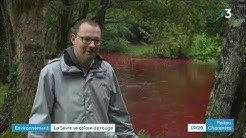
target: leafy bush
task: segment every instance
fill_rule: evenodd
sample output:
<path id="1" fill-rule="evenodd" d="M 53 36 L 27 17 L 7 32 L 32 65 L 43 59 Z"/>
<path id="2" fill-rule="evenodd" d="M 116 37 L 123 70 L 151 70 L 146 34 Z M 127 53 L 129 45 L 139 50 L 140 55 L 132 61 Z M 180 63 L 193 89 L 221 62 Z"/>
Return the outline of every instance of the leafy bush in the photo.
<path id="1" fill-rule="evenodd" d="M 191 58 L 203 61 L 213 61 L 218 59 L 220 54 L 222 42 L 222 38 L 217 35 L 215 36 L 209 36 L 205 34 L 198 34 L 194 36 L 192 45 L 190 49 L 189 55 Z"/>
<path id="2" fill-rule="evenodd" d="M 126 53 L 128 51 L 128 47 L 129 43 L 128 41 L 123 39 L 124 38 L 114 38 L 116 39 L 112 39 L 108 41 L 106 41 L 104 42 L 102 47 L 101 50 L 105 52 L 112 53 Z"/>
<path id="3" fill-rule="evenodd" d="M 164 28 L 158 32 L 157 36 L 154 39 L 154 54 L 159 56 L 159 57 L 178 58 L 186 58 L 188 52 L 188 48 L 190 47 L 190 34 L 189 30 L 184 27 L 173 23 L 169 23 L 167 22 Z"/>
<path id="4" fill-rule="evenodd" d="M 7 92 L 7 85 L 1 85 L 0 83 L 0 108 L 2 104 L 3 106 L 4 101 L 4 97 L 6 92 Z"/>
<path id="5" fill-rule="evenodd" d="M 120 24 L 105 24 L 105 26 L 103 32 L 103 38 L 105 41 L 103 42 L 101 50 L 105 52 L 112 53 L 126 53 L 128 50 L 129 40 L 128 42 L 125 38 L 126 36 L 130 36 L 132 35 L 126 23 L 122 23 Z"/>

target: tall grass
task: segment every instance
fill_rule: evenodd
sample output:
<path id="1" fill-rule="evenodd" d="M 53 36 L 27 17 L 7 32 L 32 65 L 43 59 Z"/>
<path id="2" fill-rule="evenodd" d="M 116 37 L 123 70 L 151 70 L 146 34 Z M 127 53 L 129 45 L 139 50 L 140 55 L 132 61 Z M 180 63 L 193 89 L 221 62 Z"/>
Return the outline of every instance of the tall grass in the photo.
<path id="1" fill-rule="evenodd" d="M 149 56 L 153 54 L 153 47 L 148 45 L 142 44 L 144 45 L 129 45 L 128 48 L 128 52 L 126 52 L 132 54 L 137 55 L 149 55 Z"/>

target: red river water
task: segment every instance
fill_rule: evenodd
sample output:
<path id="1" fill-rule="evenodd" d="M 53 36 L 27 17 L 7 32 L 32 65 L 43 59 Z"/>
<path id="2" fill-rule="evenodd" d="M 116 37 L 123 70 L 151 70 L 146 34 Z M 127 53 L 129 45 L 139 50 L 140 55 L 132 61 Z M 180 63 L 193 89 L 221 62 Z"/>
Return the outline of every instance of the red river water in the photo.
<path id="1" fill-rule="evenodd" d="M 206 64 L 196 63 L 190 60 L 173 60 L 153 58 L 139 58 L 124 54 L 101 54 L 114 68 L 117 75 L 125 102 L 131 117 L 135 132 L 143 131 L 150 135 L 150 137 L 163 137 L 167 138 L 170 137 L 174 138 L 179 137 L 201 137 L 201 133 L 195 133 L 187 132 L 187 123 L 204 123 L 204 119 L 209 96 L 212 85 L 213 75 L 214 77 L 215 66 Z"/>

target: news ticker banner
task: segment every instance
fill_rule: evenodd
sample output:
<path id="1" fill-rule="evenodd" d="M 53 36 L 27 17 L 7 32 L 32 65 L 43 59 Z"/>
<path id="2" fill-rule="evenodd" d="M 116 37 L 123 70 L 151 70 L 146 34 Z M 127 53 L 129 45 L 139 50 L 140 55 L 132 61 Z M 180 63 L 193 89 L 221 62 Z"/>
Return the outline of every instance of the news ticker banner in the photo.
<path id="1" fill-rule="evenodd" d="M 115 132 L 115 124 L 12 124 L 12 132 Z"/>
<path id="2" fill-rule="evenodd" d="M 206 123 L 204 124 L 188 124 L 187 129 L 188 132 L 234 132 L 234 119 L 206 119 Z"/>

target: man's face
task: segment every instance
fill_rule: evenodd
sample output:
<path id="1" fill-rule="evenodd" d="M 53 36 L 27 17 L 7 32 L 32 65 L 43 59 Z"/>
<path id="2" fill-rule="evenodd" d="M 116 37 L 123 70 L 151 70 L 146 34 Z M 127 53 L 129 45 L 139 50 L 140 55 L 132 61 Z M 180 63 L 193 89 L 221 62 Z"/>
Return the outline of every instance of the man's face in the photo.
<path id="1" fill-rule="evenodd" d="M 76 34 L 71 35 L 71 42 L 73 43 L 76 56 L 77 55 L 79 55 L 79 57 L 82 60 L 90 61 L 95 58 L 95 56 L 99 54 L 99 51 L 101 43 L 101 30 L 98 26 L 96 27 L 91 25 L 87 23 L 83 23 L 80 27 L 78 33 Z"/>

